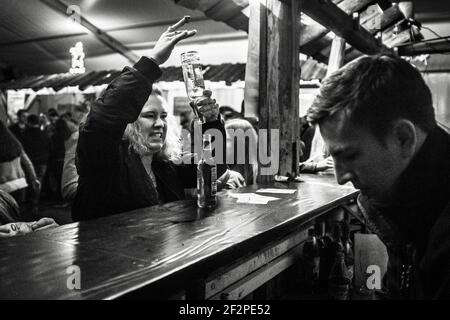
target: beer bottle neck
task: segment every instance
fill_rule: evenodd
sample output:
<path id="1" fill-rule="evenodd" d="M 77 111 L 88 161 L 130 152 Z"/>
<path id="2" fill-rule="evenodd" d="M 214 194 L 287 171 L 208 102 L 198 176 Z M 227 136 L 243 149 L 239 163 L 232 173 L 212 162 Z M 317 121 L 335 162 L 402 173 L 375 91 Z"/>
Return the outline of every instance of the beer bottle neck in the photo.
<path id="1" fill-rule="evenodd" d="M 209 135 L 204 135 L 203 138 L 202 157 L 204 159 L 209 159 L 213 158 L 211 143 L 211 136 Z"/>

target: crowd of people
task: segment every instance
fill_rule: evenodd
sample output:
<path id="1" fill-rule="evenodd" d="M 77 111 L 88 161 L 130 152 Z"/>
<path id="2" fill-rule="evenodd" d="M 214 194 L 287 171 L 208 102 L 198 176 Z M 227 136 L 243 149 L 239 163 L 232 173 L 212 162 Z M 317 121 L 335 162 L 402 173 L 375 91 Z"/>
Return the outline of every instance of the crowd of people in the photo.
<path id="1" fill-rule="evenodd" d="M 62 176 L 65 151 L 64 143 L 73 132 L 77 131 L 83 117 L 88 111 L 87 105 L 70 105 L 70 110 L 59 115 L 55 109 L 49 109 L 46 115 L 29 113 L 25 110 L 19 110 L 17 117 L 17 122 L 8 128 L 4 123 L 0 122 L 0 137 L 2 144 L 0 155 L 0 207 L 0 223 L 2 224 L 0 236 L 9 236 L 28 233 L 46 226 L 53 226 L 57 224 L 50 218 L 43 218 L 39 213 L 39 205 L 42 200 L 56 203 L 62 200 L 60 184 Z"/>

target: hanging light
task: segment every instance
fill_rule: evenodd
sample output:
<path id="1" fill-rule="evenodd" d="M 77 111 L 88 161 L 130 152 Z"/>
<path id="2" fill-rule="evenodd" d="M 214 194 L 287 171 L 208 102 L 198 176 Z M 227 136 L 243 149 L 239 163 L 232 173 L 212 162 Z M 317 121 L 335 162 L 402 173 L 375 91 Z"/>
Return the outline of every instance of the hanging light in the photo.
<path id="1" fill-rule="evenodd" d="M 71 75 L 72 74 L 81 74 L 85 73 L 84 61 L 85 55 L 82 42 L 77 42 L 74 47 L 72 47 L 69 51 L 72 57 L 72 62 L 70 70 Z"/>

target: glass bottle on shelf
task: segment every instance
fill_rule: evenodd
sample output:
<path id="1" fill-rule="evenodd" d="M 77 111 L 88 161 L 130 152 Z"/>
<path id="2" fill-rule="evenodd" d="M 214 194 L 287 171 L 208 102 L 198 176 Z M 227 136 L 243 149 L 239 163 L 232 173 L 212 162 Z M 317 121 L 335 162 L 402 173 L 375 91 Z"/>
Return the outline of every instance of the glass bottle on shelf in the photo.
<path id="1" fill-rule="evenodd" d="M 302 253 L 304 261 L 305 273 L 305 290 L 311 293 L 316 293 L 319 277 L 320 250 L 319 244 L 314 228 L 308 229 L 308 238 L 304 244 Z"/>
<path id="2" fill-rule="evenodd" d="M 331 243 L 332 245 L 332 239 L 327 230 L 327 222 L 322 222 L 317 225 L 317 229 L 319 237 L 320 255 L 319 281 L 319 286 L 321 293 L 326 293 L 328 286 L 328 278 L 334 259 L 332 248 Z"/>
<path id="3" fill-rule="evenodd" d="M 329 295 L 330 299 L 337 300 L 348 300 L 350 295 L 350 285 L 351 281 L 345 261 L 344 251 L 338 251 L 336 254 L 334 263 L 330 271 L 329 279 L 328 283 L 329 287 Z"/>
<path id="4" fill-rule="evenodd" d="M 354 272 L 354 258 L 353 247 L 352 242 L 350 238 L 350 231 L 349 224 L 345 222 L 342 226 L 342 243 L 344 248 L 345 262 L 349 273 L 351 278 L 351 280 L 353 280 Z"/>

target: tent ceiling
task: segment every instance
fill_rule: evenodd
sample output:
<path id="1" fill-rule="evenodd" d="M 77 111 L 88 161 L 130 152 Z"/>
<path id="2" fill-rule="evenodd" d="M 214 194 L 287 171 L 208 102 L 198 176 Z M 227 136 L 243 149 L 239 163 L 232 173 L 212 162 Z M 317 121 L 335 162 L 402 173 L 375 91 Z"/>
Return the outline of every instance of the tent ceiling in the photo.
<path id="1" fill-rule="evenodd" d="M 43 74 L 67 72 L 70 67 L 70 57 L 69 50 L 78 40 L 83 42 L 86 55 L 86 66 L 90 69 L 97 69 L 97 65 L 104 65 L 114 59 L 123 65 L 129 62 L 103 44 L 93 34 L 83 27 L 70 21 L 65 15 L 50 8 L 39 0 L 0 0 L 1 7 L 0 16 L 0 62 L 17 68 L 26 74 Z M 201 12 L 188 9 L 178 5 L 172 1 L 162 0 L 61 0 L 65 4 L 76 5 L 80 7 L 82 15 L 90 22 L 107 33 L 126 46 L 132 49 L 149 49 L 158 38 L 161 32 L 184 15 L 189 15 L 194 19 L 189 28 L 198 28 L 198 37 L 213 36 L 239 32 L 223 23 L 211 20 Z M 105 57 L 105 62 L 101 63 L 101 57 Z"/>
<path id="2" fill-rule="evenodd" d="M 0 65 L 10 65 L 28 74 L 46 74 L 67 72 L 70 66 L 70 56 L 68 50 L 78 41 L 83 41 L 85 48 L 87 69 L 93 70 L 118 68 L 128 63 L 127 59 L 106 46 L 94 35 L 82 26 L 73 23 L 64 15 L 50 8 L 39 0 L 0 0 L 1 7 L 0 16 Z M 162 31 L 183 15 L 190 15 L 194 18 L 190 26 L 199 30 L 198 39 L 218 38 L 222 36 L 236 35 L 245 38 L 245 33 L 216 20 L 226 21 L 235 27 L 246 22 L 241 15 L 239 21 L 232 18 L 241 8 L 245 9 L 249 0 L 100 0 L 53 0 L 62 2 L 67 5 L 76 5 L 80 7 L 82 15 L 93 24 L 132 50 L 150 49 Z M 443 36 L 450 36 L 450 0 L 413 0 L 416 18 Z M 310 44 L 317 56 L 325 63 L 329 50 L 329 41 L 324 37 Z M 422 32 L 426 39 L 436 36 L 423 28 Z M 332 0 L 337 3 L 344 0 Z"/>

